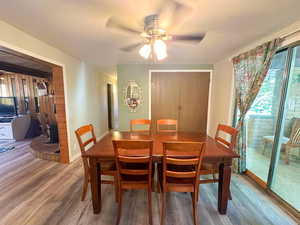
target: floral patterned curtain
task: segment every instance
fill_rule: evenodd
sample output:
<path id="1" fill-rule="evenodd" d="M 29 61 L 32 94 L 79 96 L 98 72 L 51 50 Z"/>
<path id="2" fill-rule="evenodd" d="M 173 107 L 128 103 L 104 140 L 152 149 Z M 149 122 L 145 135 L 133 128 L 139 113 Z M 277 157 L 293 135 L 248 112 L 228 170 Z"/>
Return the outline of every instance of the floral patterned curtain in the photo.
<path id="1" fill-rule="evenodd" d="M 246 52 L 237 56 L 232 59 L 234 68 L 235 89 L 235 93 L 236 101 L 239 112 L 236 128 L 239 130 L 239 134 L 237 143 L 236 150 L 240 157 L 234 164 L 234 168 L 235 172 L 243 173 L 246 169 L 246 132 L 244 124 L 245 117 L 247 113 L 254 101 L 259 91 L 266 76 L 273 56 L 281 43 L 281 39 L 278 38 L 263 44 L 248 52 Z"/>

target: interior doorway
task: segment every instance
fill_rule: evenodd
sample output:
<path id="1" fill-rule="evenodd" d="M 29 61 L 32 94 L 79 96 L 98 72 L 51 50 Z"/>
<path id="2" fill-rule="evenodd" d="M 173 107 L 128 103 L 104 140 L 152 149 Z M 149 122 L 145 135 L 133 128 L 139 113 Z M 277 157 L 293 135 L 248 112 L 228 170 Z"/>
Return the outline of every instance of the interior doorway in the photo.
<path id="1" fill-rule="evenodd" d="M 0 126 L 3 127 L 0 139 L 5 142 L 18 144 L 17 141 L 29 141 L 32 152 L 35 156 L 39 158 L 67 163 L 69 162 L 69 155 L 68 140 L 66 118 L 65 101 L 64 86 L 63 67 L 22 53 L 2 46 L 0 46 Z"/>
<path id="2" fill-rule="evenodd" d="M 166 118 L 178 120 L 178 130 L 180 131 L 207 132 L 209 103 L 210 71 L 177 71 L 173 72 L 165 71 L 151 71 L 151 118 L 153 122 L 152 126 L 155 127 L 155 122 L 159 119 L 166 119 Z"/>
<path id="3" fill-rule="evenodd" d="M 108 129 L 111 130 L 113 129 L 113 123 L 112 119 L 113 117 L 112 112 L 113 112 L 112 108 L 113 102 L 112 103 L 113 99 L 112 84 L 108 83 L 107 86 L 107 104 L 108 120 Z"/>

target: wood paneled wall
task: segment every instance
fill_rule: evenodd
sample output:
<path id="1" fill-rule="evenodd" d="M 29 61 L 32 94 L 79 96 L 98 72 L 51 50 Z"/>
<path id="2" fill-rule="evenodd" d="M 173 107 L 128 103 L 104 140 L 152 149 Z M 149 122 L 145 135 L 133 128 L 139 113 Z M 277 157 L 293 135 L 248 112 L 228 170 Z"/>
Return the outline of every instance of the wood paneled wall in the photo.
<path id="1" fill-rule="evenodd" d="M 46 82 L 48 85 L 48 92 L 51 93 L 53 92 L 52 84 L 52 80 L 50 79 L 37 77 L 28 75 L 12 73 L 6 73 L 0 76 L 1 87 L 0 85 L 0 96 L 7 97 L 13 97 L 11 96 L 17 97 L 18 107 L 18 113 L 21 114 L 27 113 L 25 107 L 25 97 L 28 97 L 29 102 L 28 106 L 28 110 L 30 114 L 34 117 L 38 116 L 37 115 L 35 103 L 35 97 L 38 97 L 39 101 L 39 110 L 40 114 L 46 115 L 47 119 L 50 123 L 55 123 L 56 120 L 54 112 L 54 97 L 50 95 L 44 96 L 38 96 L 37 91 L 37 84 L 41 82 Z"/>

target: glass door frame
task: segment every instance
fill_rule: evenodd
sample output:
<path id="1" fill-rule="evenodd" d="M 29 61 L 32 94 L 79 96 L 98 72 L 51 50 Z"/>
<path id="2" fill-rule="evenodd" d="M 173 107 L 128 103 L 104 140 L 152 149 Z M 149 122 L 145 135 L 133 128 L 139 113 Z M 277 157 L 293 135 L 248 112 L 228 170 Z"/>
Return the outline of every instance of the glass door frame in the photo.
<path id="1" fill-rule="evenodd" d="M 290 75 L 292 56 L 293 51 L 292 50 L 293 47 L 288 47 L 286 48 L 281 49 L 275 53 L 278 53 L 283 51 L 287 51 L 285 70 L 283 76 L 283 78 L 281 88 L 281 94 L 279 104 L 279 110 L 278 110 L 276 126 L 274 138 L 274 143 L 273 143 L 271 156 L 269 169 L 267 182 L 267 186 L 270 190 L 274 179 L 276 169 L 279 161 L 281 148 L 280 141 L 280 137 L 284 136 L 283 135 L 283 120 L 285 112 L 287 96 L 288 87 Z"/>

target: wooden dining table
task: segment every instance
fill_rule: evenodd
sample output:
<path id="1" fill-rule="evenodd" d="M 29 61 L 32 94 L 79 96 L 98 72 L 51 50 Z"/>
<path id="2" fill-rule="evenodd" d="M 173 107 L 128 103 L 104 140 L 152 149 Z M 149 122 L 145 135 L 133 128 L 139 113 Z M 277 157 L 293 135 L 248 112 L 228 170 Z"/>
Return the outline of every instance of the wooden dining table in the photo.
<path id="1" fill-rule="evenodd" d="M 188 132 L 164 133 L 153 133 L 149 134 L 145 133 L 136 133 L 128 132 L 112 131 L 105 136 L 88 150 L 84 153 L 83 157 L 88 157 L 90 166 L 91 189 L 92 195 L 92 201 L 94 213 L 97 214 L 101 212 L 101 179 L 100 168 L 102 162 L 115 160 L 115 155 L 112 143 L 112 140 L 153 140 L 153 161 L 159 163 L 162 161 L 163 151 L 163 147 L 162 143 L 165 141 L 191 141 L 206 142 L 206 148 L 203 160 L 203 163 L 215 163 L 219 165 L 218 197 L 218 210 L 220 214 L 226 214 L 228 201 L 229 200 L 230 192 L 231 168 L 233 159 L 239 157 L 239 155 L 232 151 L 227 149 L 224 145 L 215 141 L 212 137 L 202 133 Z"/>

